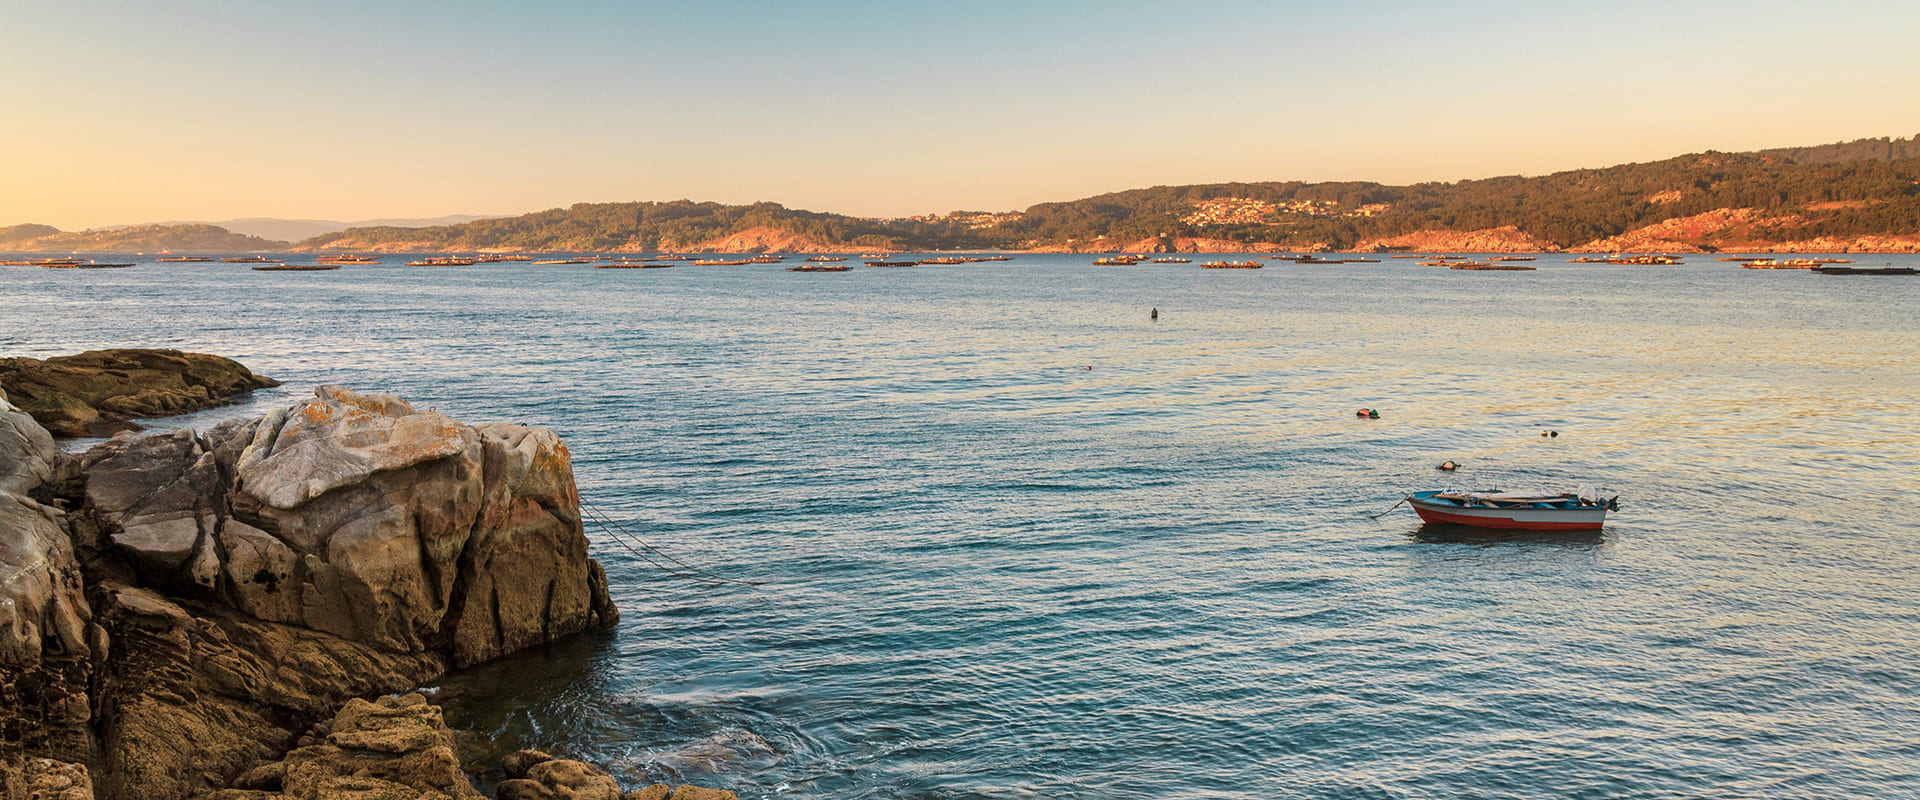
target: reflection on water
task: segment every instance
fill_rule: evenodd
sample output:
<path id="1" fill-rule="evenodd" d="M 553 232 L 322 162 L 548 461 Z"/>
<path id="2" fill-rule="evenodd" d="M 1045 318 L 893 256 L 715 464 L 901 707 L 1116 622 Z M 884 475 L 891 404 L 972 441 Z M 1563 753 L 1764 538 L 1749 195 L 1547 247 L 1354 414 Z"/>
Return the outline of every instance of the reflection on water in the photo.
<path id="1" fill-rule="evenodd" d="M 1409 536 L 1417 542 L 1429 544 L 1449 544 L 1534 546 L 1588 549 L 1601 546 L 1604 536 L 1603 531 L 1538 531 L 1490 529 L 1443 522 L 1422 523 Z"/>
<path id="2" fill-rule="evenodd" d="M 529 745 L 602 763 L 628 783 L 690 781 L 762 797 L 1851 797 L 1920 795 L 1920 635 L 1911 577 L 1920 565 L 1920 483 L 1920 280 L 1756 273 L 1713 261 L 1656 269 L 1540 260 L 1538 273 L 1466 273 L 1391 262 L 1327 268 L 1282 264 L 1241 275 L 1164 266 L 1094 267 L 1078 256 L 1021 256 L 1014 262 L 802 276 L 769 266 L 622 271 L 506 265 L 271 274 L 221 266 L 6 273 L 0 315 L 10 354 L 47 355 L 105 346 L 167 346 L 229 355 L 288 384 L 193 422 L 286 402 L 323 382 L 393 392 L 462 419 L 546 424 L 569 441 L 583 496 L 627 529 L 692 565 L 764 586 L 712 586 L 672 580 L 589 528 L 624 614 L 621 628 L 472 670 L 439 687 L 452 719 L 502 750 Z M 1600 536 L 1485 533 L 1423 526 L 1411 513 L 1366 517 L 1417 488 L 1567 489 L 1591 481 L 1624 500 Z"/>

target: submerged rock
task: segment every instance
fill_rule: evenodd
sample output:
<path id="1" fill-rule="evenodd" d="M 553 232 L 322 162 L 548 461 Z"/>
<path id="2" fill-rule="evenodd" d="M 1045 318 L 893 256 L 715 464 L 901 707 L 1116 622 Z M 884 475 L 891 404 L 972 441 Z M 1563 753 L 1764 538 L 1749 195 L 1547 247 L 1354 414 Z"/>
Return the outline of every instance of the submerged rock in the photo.
<path id="1" fill-rule="evenodd" d="M 56 436 L 106 436 L 120 431 L 140 429 L 130 419 L 174 415 L 225 404 L 234 394 L 278 385 L 277 381 L 257 375 L 235 361 L 218 356 L 161 349 L 113 349 L 45 359 L 0 358 L 0 385 L 18 406 Z"/>

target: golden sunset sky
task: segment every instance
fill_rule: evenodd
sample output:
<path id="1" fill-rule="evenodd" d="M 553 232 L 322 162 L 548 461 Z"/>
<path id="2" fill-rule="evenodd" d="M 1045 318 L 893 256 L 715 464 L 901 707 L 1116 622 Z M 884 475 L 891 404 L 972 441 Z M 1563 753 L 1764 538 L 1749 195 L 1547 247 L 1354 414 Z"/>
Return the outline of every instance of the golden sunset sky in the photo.
<path id="1" fill-rule="evenodd" d="M 1093 2 L 481 2 L 10 0 L 0 12 L 0 108 L 7 110 L 0 156 L 0 225 L 35 222 L 71 229 L 142 222 L 260 216 L 349 220 L 469 213 L 511 214 L 585 201 L 700 199 L 891 217 L 963 209 L 1002 210 L 1149 185 L 1271 180 L 1440 181 L 1613 165 L 1692 152 L 1790 146 L 1920 132 L 1920 93 L 1913 89 L 1920 2 L 1823 2 Z"/>

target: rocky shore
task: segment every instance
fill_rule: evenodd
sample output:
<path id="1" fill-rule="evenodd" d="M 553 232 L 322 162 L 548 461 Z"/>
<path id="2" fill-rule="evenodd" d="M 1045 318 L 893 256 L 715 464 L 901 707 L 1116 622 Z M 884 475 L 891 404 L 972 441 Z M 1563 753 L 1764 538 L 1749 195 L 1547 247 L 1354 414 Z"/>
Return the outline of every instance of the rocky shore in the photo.
<path id="1" fill-rule="evenodd" d="M 161 349 L 119 349 L 94 351 L 46 359 L 0 358 L 0 386 L 11 398 L 11 402 L 57 436 L 106 436 L 140 427 L 130 419 L 169 416 L 222 405 L 238 394 L 279 384 L 275 380 L 254 374 L 240 363 L 218 356 Z"/>
<path id="2" fill-rule="evenodd" d="M 616 622 L 603 571 L 588 555 L 568 448 L 551 431 L 508 424 L 467 425 L 392 397 L 321 386 L 310 400 L 206 430 L 119 436 L 78 455 L 61 454 L 48 430 L 0 393 L 0 797 L 121 800 L 419 798 L 476 796 L 436 709 L 418 696 L 393 697 L 454 670 Z M 585 764 L 522 755 L 520 774 L 500 785 L 500 798 L 623 798 L 610 779 Z M 731 796 L 655 786 L 639 795 L 657 800 Z M 195 369 L 154 371 L 186 377 Z"/>

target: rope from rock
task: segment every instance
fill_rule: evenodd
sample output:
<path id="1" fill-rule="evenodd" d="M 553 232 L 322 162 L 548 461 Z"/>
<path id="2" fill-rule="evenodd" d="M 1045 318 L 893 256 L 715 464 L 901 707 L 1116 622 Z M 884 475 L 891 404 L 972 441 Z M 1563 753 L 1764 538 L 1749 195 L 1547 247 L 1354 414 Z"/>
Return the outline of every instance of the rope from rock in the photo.
<path id="1" fill-rule="evenodd" d="M 582 498 L 580 506 L 611 538 L 637 557 L 659 570 L 675 577 L 713 585 L 732 585 L 761 586 L 764 582 L 743 580 L 724 577 L 688 564 L 648 544 L 587 501 Z M 641 550 L 643 549 L 682 569 L 677 570 L 662 563 Z"/>

